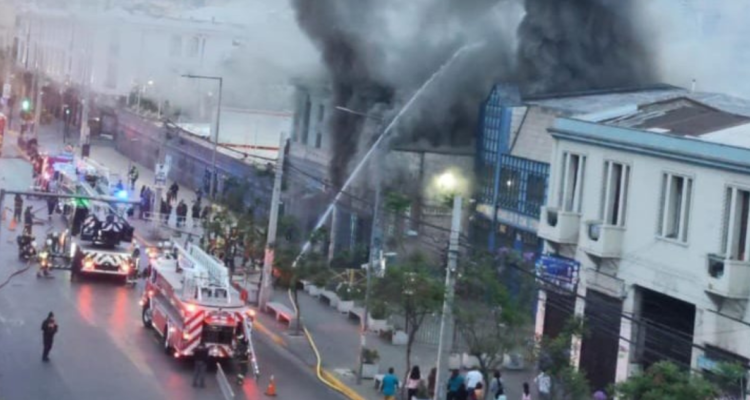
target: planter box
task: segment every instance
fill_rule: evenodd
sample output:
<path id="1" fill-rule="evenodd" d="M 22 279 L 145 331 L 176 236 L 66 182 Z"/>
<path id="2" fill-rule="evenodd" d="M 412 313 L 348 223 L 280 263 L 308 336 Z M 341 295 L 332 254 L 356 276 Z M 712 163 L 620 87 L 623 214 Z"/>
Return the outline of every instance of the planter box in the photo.
<path id="1" fill-rule="evenodd" d="M 338 312 L 347 313 L 354 307 L 354 301 L 352 300 L 347 301 L 339 300 L 337 307 Z"/>
<path id="2" fill-rule="evenodd" d="M 394 331 L 392 338 L 392 344 L 395 345 L 400 346 L 404 346 L 407 344 L 408 340 L 408 335 L 403 331 Z"/>
<path id="3" fill-rule="evenodd" d="M 366 364 L 366 363 L 362 365 L 362 378 L 365 379 L 374 379 L 377 374 L 378 376 L 379 370 L 379 364 Z"/>
<path id="4" fill-rule="evenodd" d="M 383 320 L 374 319 L 370 316 L 369 320 L 368 321 L 368 329 L 373 332 L 380 332 L 388 330 L 388 327 L 387 320 L 383 319 Z"/>
<path id="5" fill-rule="evenodd" d="M 310 285 L 306 287 L 308 294 L 314 297 L 316 297 L 320 296 L 321 292 L 321 289 L 318 287 L 314 285 Z"/>

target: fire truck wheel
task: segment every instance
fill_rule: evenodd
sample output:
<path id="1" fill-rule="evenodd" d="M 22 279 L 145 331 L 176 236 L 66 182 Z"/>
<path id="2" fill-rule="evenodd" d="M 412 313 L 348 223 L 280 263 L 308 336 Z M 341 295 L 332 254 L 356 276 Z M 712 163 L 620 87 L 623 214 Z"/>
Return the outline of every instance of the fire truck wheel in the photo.
<path id="1" fill-rule="evenodd" d="M 152 326 L 152 312 L 149 306 L 150 305 L 144 305 L 142 312 L 142 321 L 145 328 L 151 328 Z"/>

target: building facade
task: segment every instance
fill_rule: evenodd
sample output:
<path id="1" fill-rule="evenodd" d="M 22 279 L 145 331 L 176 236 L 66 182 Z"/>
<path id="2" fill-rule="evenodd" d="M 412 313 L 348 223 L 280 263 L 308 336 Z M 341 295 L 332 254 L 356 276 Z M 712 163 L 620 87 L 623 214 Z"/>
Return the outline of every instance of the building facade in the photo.
<path id="1" fill-rule="evenodd" d="M 236 49 L 240 42 L 241 27 L 235 25 L 137 15 L 118 10 L 94 13 L 84 11 L 46 10 L 29 8 L 19 12 L 16 22 L 16 59 L 19 66 L 32 71 L 39 71 L 57 83 L 85 87 L 88 83 L 93 92 L 113 96 L 125 96 L 135 90 L 159 92 L 184 84 L 181 74 L 204 74 L 214 72 Z"/>
<path id="2" fill-rule="evenodd" d="M 726 98 L 723 104 L 745 115 L 723 111 L 684 96 L 638 105 L 633 105 L 573 118 L 559 118 L 550 130 L 554 144 L 549 200 L 541 212 L 539 235 L 545 240 L 547 256 L 569 267 L 572 295 L 553 282 L 541 293 L 536 332 L 548 334 L 546 325 L 555 323 L 544 316 L 546 311 L 562 308 L 584 317 L 591 330 L 574 347 L 573 357 L 587 375 L 595 391 L 664 359 L 685 367 L 710 371 L 718 361 L 737 361 L 747 366 L 750 358 L 750 346 L 744 338 L 750 323 L 747 306 L 750 295 L 750 238 L 748 234 L 750 201 L 750 102 Z M 541 274 L 549 279 L 555 274 Z"/>

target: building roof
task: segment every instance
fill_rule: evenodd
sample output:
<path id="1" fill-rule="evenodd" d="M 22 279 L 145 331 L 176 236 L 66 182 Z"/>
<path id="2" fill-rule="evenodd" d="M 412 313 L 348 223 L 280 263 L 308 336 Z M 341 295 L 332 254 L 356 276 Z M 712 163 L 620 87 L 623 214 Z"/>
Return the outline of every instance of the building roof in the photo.
<path id="1" fill-rule="evenodd" d="M 686 89 L 668 85 L 656 85 L 652 86 L 619 89 L 553 94 L 540 96 L 526 97 L 522 101 L 527 105 L 533 105 L 554 110 L 568 115 L 598 113 L 621 107 L 648 104 L 683 97 L 723 111 L 750 117 L 750 100 L 723 94 L 698 92 L 692 91 Z"/>
<path id="2" fill-rule="evenodd" d="M 717 109 L 698 102 L 686 97 L 679 97 L 638 106 L 628 113 L 601 121 L 604 124 L 629 128 L 658 132 L 692 136 L 698 136 L 749 123 L 750 118 Z"/>

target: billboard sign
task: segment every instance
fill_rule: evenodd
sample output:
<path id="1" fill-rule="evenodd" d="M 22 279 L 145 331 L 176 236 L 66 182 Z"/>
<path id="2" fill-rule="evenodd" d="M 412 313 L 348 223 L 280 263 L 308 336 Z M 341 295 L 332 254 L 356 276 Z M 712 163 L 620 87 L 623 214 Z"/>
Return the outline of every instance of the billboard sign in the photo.
<path id="1" fill-rule="evenodd" d="M 554 287 L 570 291 L 575 291 L 579 278 L 580 263 L 578 261 L 554 255 L 547 254 L 540 257 L 536 264 L 536 274 L 541 284 L 546 287 Z"/>

